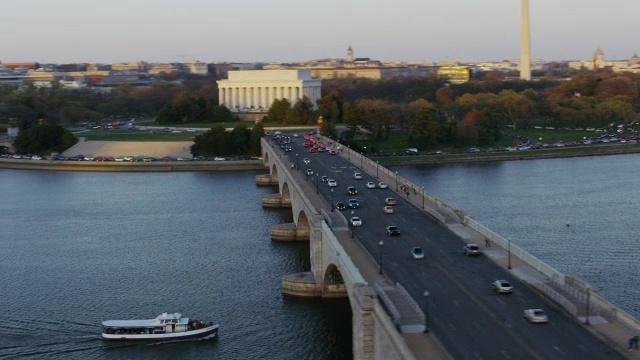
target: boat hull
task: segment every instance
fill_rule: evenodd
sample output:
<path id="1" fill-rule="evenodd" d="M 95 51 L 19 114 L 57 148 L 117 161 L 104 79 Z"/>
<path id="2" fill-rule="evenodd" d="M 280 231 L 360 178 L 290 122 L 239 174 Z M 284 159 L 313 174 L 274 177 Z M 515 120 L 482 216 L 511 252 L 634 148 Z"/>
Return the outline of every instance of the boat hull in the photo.
<path id="1" fill-rule="evenodd" d="M 112 334 L 102 333 L 103 340 L 130 341 L 138 341 L 161 340 L 178 340 L 209 337 L 210 338 L 217 336 L 218 328 L 218 324 L 217 324 L 200 329 L 173 333 L 149 334 Z"/>

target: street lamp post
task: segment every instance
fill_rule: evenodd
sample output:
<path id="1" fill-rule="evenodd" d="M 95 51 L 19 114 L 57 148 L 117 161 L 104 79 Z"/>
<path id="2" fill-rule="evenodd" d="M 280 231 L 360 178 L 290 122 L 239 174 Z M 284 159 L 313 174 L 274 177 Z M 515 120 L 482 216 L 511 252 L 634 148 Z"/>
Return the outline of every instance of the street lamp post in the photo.
<path id="1" fill-rule="evenodd" d="M 586 325 L 590 325 L 590 301 L 591 287 L 589 286 L 587 286 L 587 291 L 586 310 L 586 314 L 585 323 Z"/>
<path id="2" fill-rule="evenodd" d="M 354 238 L 355 228 L 355 227 L 352 223 L 351 225 L 351 238 Z M 351 211 L 351 215 L 353 218 L 354 214 L 354 210 Z"/>
<path id="3" fill-rule="evenodd" d="M 382 255 L 383 245 L 384 245 L 383 241 L 380 241 L 379 244 L 379 260 L 380 264 L 379 274 L 383 274 L 383 259 Z"/>
<path id="4" fill-rule="evenodd" d="M 511 249 L 510 251 L 511 245 L 511 240 L 509 240 L 508 245 L 508 268 L 509 270 L 512 269 L 511 262 Z"/>
<path id="5" fill-rule="evenodd" d="M 425 195 L 424 186 L 422 186 L 422 207 L 424 211 L 425 208 Z"/>
<path id="6" fill-rule="evenodd" d="M 396 187 L 396 191 L 398 191 L 398 173 L 396 170 L 395 172 Z"/>
<path id="7" fill-rule="evenodd" d="M 427 333 L 430 331 L 429 326 L 429 295 L 430 295 L 429 291 L 424 291 L 423 296 L 424 294 L 425 300 L 425 333 Z"/>
<path id="8" fill-rule="evenodd" d="M 299 162 L 298 161 L 299 158 L 297 152 L 296 155 L 296 169 L 300 168 L 298 166 Z"/>
<path id="9" fill-rule="evenodd" d="M 332 187 L 331 192 L 331 212 L 334 212 L 334 204 L 335 206 L 333 199 L 333 194 L 334 190 Z"/>
<path id="10" fill-rule="evenodd" d="M 361 158 L 361 170 L 363 166 L 363 159 L 364 155 L 363 157 L 363 152 L 360 152 Z"/>
<path id="11" fill-rule="evenodd" d="M 376 179 L 379 179 L 379 160 L 376 160 Z"/>
<path id="12" fill-rule="evenodd" d="M 320 174 L 316 173 L 316 194 L 319 194 L 319 175 Z"/>
<path id="13" fill-rule="evenodd" d="M 348 156 L 348 160 L 350 160 L 350 145 L 346 145 L 348 146 L 348 151 L 347 152 Z"/>
<path id="14" fill-rule="evenodd" d="M 305 181 L 308 181 L 308 175 L 309 175 L 308 171 L 309 169 L 307 164 L 305 172 Z"/>

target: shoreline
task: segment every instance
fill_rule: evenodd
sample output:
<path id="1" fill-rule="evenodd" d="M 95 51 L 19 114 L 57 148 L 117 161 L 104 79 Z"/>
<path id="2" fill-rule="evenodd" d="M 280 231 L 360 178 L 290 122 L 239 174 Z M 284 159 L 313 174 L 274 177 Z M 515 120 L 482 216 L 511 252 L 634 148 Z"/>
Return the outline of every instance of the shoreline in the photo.
<path id="1" fill-rule="evenodd" d="M 0 169 L 33 170 L 64 171 L 109 172 L 175 172 L 198 171 L 224 171 L 269 170 L 261 160 L 227 161 L 223 162 L 216 161 L 154 162 L 150 163 L 69 161 L 8 159 L 0 159 Z M 389 166 L 423 165 L 475 163 L 480 162 L 529 160 L 561 158 L 615 155 L 640 153 L 640 146 L 605 146 L 544 150 L 532 150 L 502 153 L 463 154 L 384 157 L 371 157 L 382 165 Z"/>

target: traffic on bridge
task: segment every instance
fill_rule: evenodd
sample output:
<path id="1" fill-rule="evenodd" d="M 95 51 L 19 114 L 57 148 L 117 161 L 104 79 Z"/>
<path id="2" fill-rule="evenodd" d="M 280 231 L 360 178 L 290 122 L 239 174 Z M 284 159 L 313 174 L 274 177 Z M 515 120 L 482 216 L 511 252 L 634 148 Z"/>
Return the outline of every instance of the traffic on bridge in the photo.
<path id="1" fill-rule="evenodd" d="M 343 154 L 338 143 L 320 144 L 309 133 L 304 136 L 272 136 L 271 141 L 278 144 L 294 170 L 300 171 L 304 177 L 330 205 L 330 211 L 343 213 L 349 225 L 353 241 L 359 241 L 377 263 L 379 272 L 395 283 L 400 283 L 420 306 L 426 317 L 426 331 L 436 337 L 453 359 L 623 359 L 622 355 L 599 339 L 558 306 L 537 294 L 534 289 L 512 274 L 510 270 L 491 261 L 483 252 L 489 244 L 476 244 L 470 247 L 455 234 L 425 211 L 424 197 L 419 201 L 420 194 L 398 181 L 398 172 L 364 171 L 359 163 L 363 159 Z"/>

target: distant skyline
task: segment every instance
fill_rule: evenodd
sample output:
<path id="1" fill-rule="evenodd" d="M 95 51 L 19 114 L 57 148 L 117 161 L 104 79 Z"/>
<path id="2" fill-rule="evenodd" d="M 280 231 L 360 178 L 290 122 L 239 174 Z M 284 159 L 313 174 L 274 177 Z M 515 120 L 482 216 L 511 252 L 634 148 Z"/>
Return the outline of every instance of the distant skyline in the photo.
<path id="1" fill-rule="evenodd" d="M 292 62 L 328 58 L 345 58 L 347 46 L 352 46 L 356 57 L 367 57 L 382 61 L 444 61 L 456 58 L 462 62 L 497 61 L 520 58 L 520 0 L 432 0 L 428 1 L 330 0 L 315 2 L 300 0 L 237 0 L 224 2 L 207 0 L 112 0 L 107 2 L 72 0 L 21 0 L 3 3 L 0 12 L 0 61 L 54 63 L 178 62 L 192 60 L 211 62 Z M 530 0 L 531 58 L 547 60 L 589 60 L 598 46 L 609 60 L 628 59 L 635 53 L 640 53 L 640 43 L 634 39 L 640 31 L 640 24 L 636 18 L 640 11 L 640 0 Z"/>

